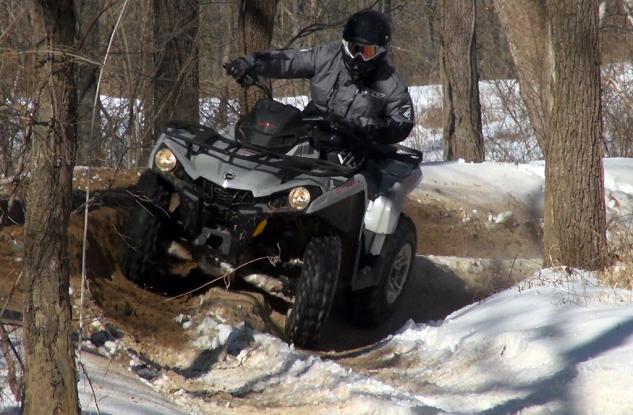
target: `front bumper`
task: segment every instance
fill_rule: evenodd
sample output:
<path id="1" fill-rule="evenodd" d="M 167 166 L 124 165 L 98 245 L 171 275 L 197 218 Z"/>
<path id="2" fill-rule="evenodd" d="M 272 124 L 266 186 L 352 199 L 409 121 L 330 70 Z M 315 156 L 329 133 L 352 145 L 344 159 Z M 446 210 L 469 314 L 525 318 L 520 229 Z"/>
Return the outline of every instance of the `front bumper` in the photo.
<path id="1" fill-rule="evenodd" d="M 252 242 L 255 229 L 268 215 L 254 204 L 254 199 L 243 191 L 237 191 L 233 192 L 229 189 L 216 190 L 207 185 L 203 185 L 186 180 L 180 179 L 172 175 L 160 174 L 164 179 L 170 183 L 178 194 L 178 202 L 173 212 L 179 232 L 190 242 L 193 251 L 207 251 L 216 256 L 231 263 L 236 263 L 237 257 L 241 255 Z M 235 199 L 231 198 L 236 195 Z"/>

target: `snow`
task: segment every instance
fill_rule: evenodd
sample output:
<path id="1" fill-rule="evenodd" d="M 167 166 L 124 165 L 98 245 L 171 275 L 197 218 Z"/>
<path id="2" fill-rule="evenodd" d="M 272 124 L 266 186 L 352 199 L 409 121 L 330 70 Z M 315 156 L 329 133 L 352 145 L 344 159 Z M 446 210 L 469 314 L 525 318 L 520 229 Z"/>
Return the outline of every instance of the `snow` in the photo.
<path id="1" fill-rule="evenodd" d="M 80 369 L 81 377 L 78 387 L 83 413 L 96 414 L 159 415 L 184 415 L 188 413 L 166 399 L 149 385 L 143 383 L 132 373 L 124 371 L 115 366 L 107 359 L 87 353 L 82 353 L 82 361 L 85 366 L 88 378 Z"/>
<path id="2" fill-rule="evenodd" d="M 231 325 L 215 314 L 176 317 L 190 335 L 190 354 L 179 357 L 183 364 L 197 374 L 186 379 L 168 370 L 162 370 L 149 382 L 106 359 L 83 352 L 81 361 L 86 365 L 96 393 L 94 397 L 84 375 L 80 384 L 81 400 L 85 413 L 96 413 L 95 396 L 101 413 L 116 414 L 333 414 L 632 414 L 633 406 L 633 291 L 604 286 L 595 273 L 563 268 L 543 269 L 515 286 L 452 313 L 441 321 L 409 322 L 397 332 L 363 351 L 338 355 L 300 350 L 272 335 L 259 332 L 245 324 Z M 503 221 L 531 210 L 542 211 L 544 163 L 519 164 L 490 162 L 478 164 L 457 162 L 423 164 L 424 179 L 412 198 L 443 197 L 463 206 L 479 206 L 493 211 L 492 221 Z M 606 196 L 610 215 L 630 227 L 633 219 L 633 159 L 604 159 Z M 0 360 L 0 412 L 8 413 L 15 404 L 7 390 L 5 363 Z M 203 353 L 212 353 L 214 358 L 196 367 Z M 183 391 L 183 383 L 201 392 L 196 394 Z"/>
<path id="3" fill-rule="evenodd" d="M 544 181 L 544 164 L 537 162 L 529 164 L 521 164 L 490 162 L 486 162 L 478 164 L 468 163 L 462 160 L 451 162 L 438 162 L 428 163 L 422 168 L 423 176 L 423 183 L 414 193 L 414 197 L 423 198 L 426 192 L 438 192 L 457 202 L 482 206 L 498 206 L 509 200 L 513 200 L 525 206 L 536 205 L 542 212 Z"/>

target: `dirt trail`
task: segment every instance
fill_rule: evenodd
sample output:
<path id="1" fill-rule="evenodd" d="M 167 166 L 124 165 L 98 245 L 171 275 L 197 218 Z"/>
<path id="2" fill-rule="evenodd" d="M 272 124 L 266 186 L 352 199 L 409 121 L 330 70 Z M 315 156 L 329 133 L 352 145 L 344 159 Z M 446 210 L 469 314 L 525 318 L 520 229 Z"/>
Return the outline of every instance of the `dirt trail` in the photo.
<path id="1" fill-rule="evenodd" d="M 113 172 L 100 170 L 96 190 L 104 191 L 99 204 L 90 212 L 87 257 L 89 299 L 86 305 L 86 313 L 93 321 L 86 334 L 101 330 L 110 322 L 125 334 L 126 344 L 150 360 L 175 365 L 174 356 L 184 353 L 189 341 L 187 331 L 183 329 L 183 319 L 200 318 L 209 313 L 222 316 L 225 321 L 236 324 L 242 321 L 259 330 L 279 335 L 284 324 L 285 308 L 280 302 L 250 285 L 235 283 L 227 290 L 222 281 L 186 295 L 182 294 L 203 285 L 208 279 L 195 268 L 195 264 L 179 264 L 180 273 L 168 272 L 161 276 L 163 283 L 151 288 L 143 288 L 129 282 L 118 271 L 117 258 L 125 241 L 120 233 L 125 214 L 125 189 L 138 178 L 138 171 L 117 172 L 116 180 Z M 533 223 L 510 221 L 499 224 L 491 223 L 487 217 L 471 215 L 466 219 L 459 207 L 442 205 L 439 201 L 409 201 L 405 211 L 415 220 L 418 232 L 418 257 L 412 279 L 398 312 L 381 327 L 373 330 L 355 328 L 346 320 L 342 296 L 337 298 L 331 320 L 325 328 L 318 348 L 332 355 L 353 353 L 378 341 L 399 328 L 409 319 L 419 322 L 442 318 L 452 311 L 512 284 L 540 266 L 540 235 L 538 226 Z M 22 225 L 0 227 L 0 299 L 3 303 L 11 292 L 8 309 L 20 310 L 22 302 L 20 291 L 13 289 L 21 269 L 23 241 Z M 75 305 L 79 299 L 83 214 L 77 213 L 72 218 L 69 230 L 69 244 L 72 269 L 71 284 Z M 476 261 L 448 260 L 444 256 L 484 258 Z M 76 180 L 77 190 L 81 190 L 85 179 L 80 177 Z M 81 193 L 77 195 L 77 204 L 81 203 Z M 74 307 L 75 317 L 78 318 L 78 308 Z"/>

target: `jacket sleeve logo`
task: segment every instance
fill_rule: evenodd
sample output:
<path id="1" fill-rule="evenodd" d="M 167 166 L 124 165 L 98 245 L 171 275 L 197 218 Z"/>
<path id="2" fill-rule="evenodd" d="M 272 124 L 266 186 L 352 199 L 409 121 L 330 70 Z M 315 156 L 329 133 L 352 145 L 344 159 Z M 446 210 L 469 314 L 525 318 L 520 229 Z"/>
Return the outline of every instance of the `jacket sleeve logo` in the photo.
<path id="1" fill-rule="evenodd" d="M 400 114 L 405 118 L 408 120 L 411 120 L 412 114 L 412 109 L 411 105 L 404 105 L 400 107 Z"/>

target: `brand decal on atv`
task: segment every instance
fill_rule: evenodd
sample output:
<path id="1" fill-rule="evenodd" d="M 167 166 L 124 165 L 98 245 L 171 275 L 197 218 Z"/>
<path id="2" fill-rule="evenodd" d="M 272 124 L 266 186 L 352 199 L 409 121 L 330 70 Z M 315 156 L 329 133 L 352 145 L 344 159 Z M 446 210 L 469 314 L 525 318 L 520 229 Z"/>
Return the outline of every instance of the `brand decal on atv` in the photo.
<path id="1" fill-rule="evenodd" d="M 231 180 L 235 178 L 235 173 L 231 170 L 225 171 L 223 176 L 225 180 Z"/>

